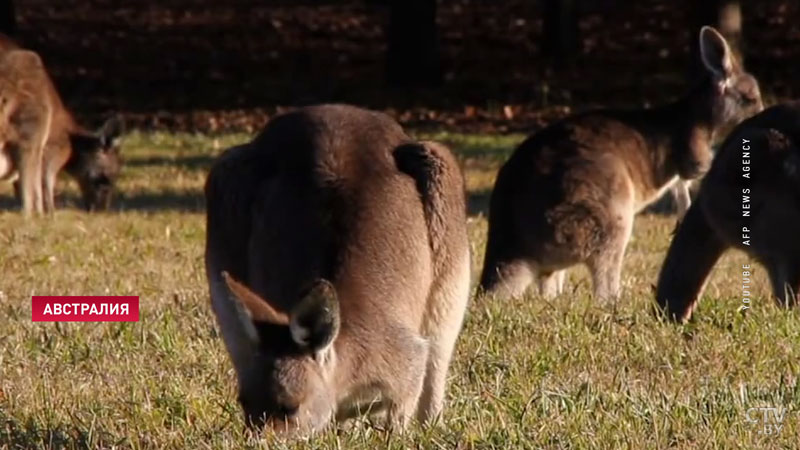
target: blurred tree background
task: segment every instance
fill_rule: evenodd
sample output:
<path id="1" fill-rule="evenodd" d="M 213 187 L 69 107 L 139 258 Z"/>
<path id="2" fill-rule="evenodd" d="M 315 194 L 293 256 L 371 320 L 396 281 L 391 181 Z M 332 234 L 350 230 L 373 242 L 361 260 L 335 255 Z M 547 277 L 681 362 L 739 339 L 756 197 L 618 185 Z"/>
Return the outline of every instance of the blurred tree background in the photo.
<path id="1" fill-rule="evenodd" d="M 696 29 L 703 23 L 717 23 L 741 49 L 748 69 L 759 77 L 768 102 L 797 96 L 800 88 L 800 2 L 785 0 L 743 1 L 641 0 L 255 0 L 138 0 L 134 2 L 115 0 L 4 0 L 0 3 L 1 29 L 11 30 L 24 46 L 39 51 L 69 106 L 81 116 L 92 119 L 112 111 L 121 111 L 137 126 L 199 130 L 258 129 L 270 115 L 287 107 L 320 102 L 347 102 L 390 111 L 400 120 L 412 125 L 491 131 L 534 130 L 544 122 L 573 111 L 601 105 L 626 106 L 657 104 L 681 94 L 692 71 Z"/>

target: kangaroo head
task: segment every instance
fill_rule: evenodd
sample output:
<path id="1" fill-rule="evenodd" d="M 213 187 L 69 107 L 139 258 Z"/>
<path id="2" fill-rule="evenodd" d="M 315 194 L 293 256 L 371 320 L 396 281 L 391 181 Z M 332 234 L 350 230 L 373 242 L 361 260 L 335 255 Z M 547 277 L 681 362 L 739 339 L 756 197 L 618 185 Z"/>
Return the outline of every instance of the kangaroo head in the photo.
<path id="1" fill-rule="evenodd" d="M 70 134 L 70 140 L 72 155 L 68 167 L 69 172 L 76 178 L 83 196 L 84 206 L 88 211 L 101 210 L 107 210 L 110 206 L 114 183 L 121 169 L 122 163 L 119 148 L 119 138 L 122 133 L 123 125 L 120 119 L 115 117 L 110 119 L 94 134 Z"/>
<path id="2" fill-rule="evenodd" d="M 711 106 L 712 126 L 718 128 L 738 123 L 751 116 L 763 110 L 763 105 L 758 82 L 752 75 L 745 71 L 732 53 L 728 43 L 720 33 L 711 27 L 705 26 L 700 30 L 700 55 L 703 65 L 707 71 L 712 85 Z"/>
<path id="3" fill-rule="evenodd" d="M 299 300 L 288 314 L 279 311 L 244 285 L 223 273 L 228 288 L 234 297 L 248 314 L 254 330 L 252 352 L 249 363 L 239 369 L 239 401 L 244 411 L 246 422 L 251 426 L 268 428 L 278 432 L 300 432 L 317 430 L 325 426 L 334 414 L 337 400 L 332 378 L 336 357 L 332 344 L 338 335 L 340 324 L 339 305 L 335 289 L 329 281 L 319 279 L 299 295 Z"/>
<path id="4" fill-rule="evenodd" d="M 763 110 L 763 106 L 758 82 L 752 75 L 745 71 L 732 53 L 728 43 L 720 33 L 712 27 L 704 26 L 699 33 L 700 58 L 707 75 L 702 94 L 697 99 L 702 102 L 701 110 L 697 112 L 709 126 L 712 135 L 730 128 L 747 118 Z M 702 175 L 710 166 L 713 156 L 710 146 L 706 142 L 688 146 L 690 154 L 679 161 L 679 173 L 683 178 L 690 179 Z"/>

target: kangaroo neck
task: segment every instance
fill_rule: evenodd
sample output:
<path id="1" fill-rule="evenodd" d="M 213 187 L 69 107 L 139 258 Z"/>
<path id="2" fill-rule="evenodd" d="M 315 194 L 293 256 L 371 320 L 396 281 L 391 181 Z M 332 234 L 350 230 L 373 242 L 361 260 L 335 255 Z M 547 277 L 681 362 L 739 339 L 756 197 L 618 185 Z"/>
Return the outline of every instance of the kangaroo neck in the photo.
<path id="1" fill-rule="evenodd" d="M 678 176 L 678 161 L 686 155 L 699 154 L 709 149 L 713 141 L 715 132 L 712 115 L 712 83 L 710 79 L 706 79 L 695 85 L 684 95 L 672 103 L 653 109 L 649 116 L 653 122 L 652 126 L 657 127 L 654 131 L 657 137 L 654 141 L 656 147 L 653 151 L 653 165 L 656 184 L 663 185 Z"/>
<path id="2" fill-rule="evenodd" d="M 675 146 L 687 146 L 692 147 L 698 145 L 710 146 L 713 140 L 715 129 L 712 110 L 713 106 L 713 81 L 708 78 L 695 85 L 688 93 L 673 103 L 673 107 L 678 118 L 674 131 L 677 138 L 673 144 Z"/>

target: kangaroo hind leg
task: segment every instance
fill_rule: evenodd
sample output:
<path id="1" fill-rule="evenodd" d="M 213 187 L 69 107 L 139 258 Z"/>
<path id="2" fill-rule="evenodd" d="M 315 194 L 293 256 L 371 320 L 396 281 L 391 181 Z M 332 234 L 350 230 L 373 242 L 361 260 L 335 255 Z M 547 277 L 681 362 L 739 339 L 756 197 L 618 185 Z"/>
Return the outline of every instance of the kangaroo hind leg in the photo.
<path id="1" fill-rule="evenodd" d="M 23 211 L 27 217 L 33 213 L 42 214 L 44 211 L 43 184 L 42 180 L 43 172 L 42 162 L 45 143 L 49 137 L 52 115 L 51 108 L 46 104 L 24 104 L 15 115 L 14 121 L 16 126 L 19 141 L 17 163 L 20 177 L 20 186 Z"/>

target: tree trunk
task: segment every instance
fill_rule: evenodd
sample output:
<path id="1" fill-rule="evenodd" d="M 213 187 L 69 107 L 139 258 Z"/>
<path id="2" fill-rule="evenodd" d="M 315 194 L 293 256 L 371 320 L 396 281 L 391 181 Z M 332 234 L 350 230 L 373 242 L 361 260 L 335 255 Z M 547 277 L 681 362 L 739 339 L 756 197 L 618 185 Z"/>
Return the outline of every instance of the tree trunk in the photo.
<path id="1" fill-rule="evenodd" d="M 442 78 L 436 22 L 436 0 L 390 0 L 390 18 L 387 33 L 388 44 L 387 55 L 387 80 L 391 85 L 399 87 L 430 87 L 440 84 Z"/>
<path id="2" fill-rule="evenodd" d="M 698 39 L 700 27 L 707 25 L 714 26 L 725 38 L 738 62 L 743 63 L 742 42 L 742 20 L 741 5 L 739 0 L 706 0 L 701 2 L 691 2 L 694 9 L 694 25 L 691 38 L 691 76 L 696 77 L 703 73 L 704 69 L 700 60 Z"/>
<path id="3" fill-rule="evenodd" d="M 574 59 L 577 54 L 579 33 L 578 26 L 578 15 L 576 7 L 576 0 L 544 0 L 543 41 L 543 50 L 546 57 L 555 64 L 560 66 Z"/>
<path id="4" fill-rule="evenodd" d="M 0 0 L 0 32 L 9 36 L 14 36 L 16 33 L 16 15 L 13 0 Z"/>

